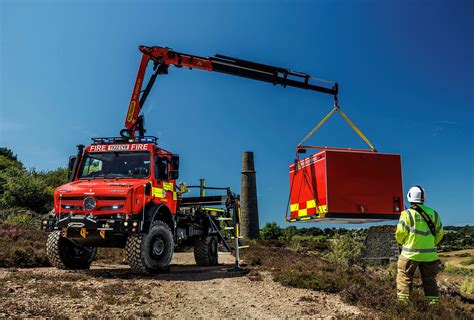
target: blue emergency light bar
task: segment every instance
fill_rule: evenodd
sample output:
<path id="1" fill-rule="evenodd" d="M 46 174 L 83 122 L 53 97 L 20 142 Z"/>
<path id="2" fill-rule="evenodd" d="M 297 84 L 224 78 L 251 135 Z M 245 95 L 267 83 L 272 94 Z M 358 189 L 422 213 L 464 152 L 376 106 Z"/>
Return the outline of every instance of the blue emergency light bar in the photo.
<path id="1" fill-rule="evenodd" d="M 126 138 L 122 137 L 104 137 L 92 138 L 93 144 L 115 144 L 134 143 L 150 143 L 157 144 L 158 142 L 158 138 L 153 136 L 145 136 L 143 137 Z"/>

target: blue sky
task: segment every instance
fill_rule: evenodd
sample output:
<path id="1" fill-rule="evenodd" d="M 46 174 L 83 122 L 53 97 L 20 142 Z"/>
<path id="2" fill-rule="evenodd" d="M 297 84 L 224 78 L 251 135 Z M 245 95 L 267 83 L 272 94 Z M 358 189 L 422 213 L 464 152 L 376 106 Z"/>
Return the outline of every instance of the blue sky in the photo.
<path id="1" fill-rule="evenodd" d="M 398 1 L 117 1 L 16 1 L 0 0 L 0 145 L 10 147 L 27 166 L 43 170 L 65 166 L 69 155 L 75 154 L 75 144 L 87 144 L 92 136 L 116 136 L 122 127 L 140 57 L 139 44 L 167 46 L 179 51 L 204 56 L 218 53 L 289 68 L 340 83 L 340 106 L 374 143 L 381 152 L 402 154 L 405 189 L 414 184 L 422 184 L 427 190 L 428 205 L 438 210 L 447 224 L 474 224 L 473 140 L 474 70 L 474 6 L 472 1 L 412 1 L 402 4 Z M 192 185 L 204 176 L 210 185 L 229 185 L 238 191 L 240 185 L 241 153 L 248 150 L 255 151 L 261 223 L 272 221 L 283 222 L 288 194 L 288 166 L 294 159 L 295 146 L 332 107 L 331 96 L 292 88 L 283 88 L 222 74 L 172 68 L 167 76 L 158 79 L 144 109 L 148 133 L 159 136 L 162 146 L 181 155 L 181 179 Z M 343 147 L 366 147 L 338 115 L 326 125 L 307 143 Z"/>

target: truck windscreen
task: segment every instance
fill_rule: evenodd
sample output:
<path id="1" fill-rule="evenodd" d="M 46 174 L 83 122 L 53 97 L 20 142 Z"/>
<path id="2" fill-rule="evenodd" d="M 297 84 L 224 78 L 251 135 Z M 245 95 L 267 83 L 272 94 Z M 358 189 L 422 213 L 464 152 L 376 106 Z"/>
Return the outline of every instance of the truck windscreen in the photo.
<path id="1" fill-rule="evenodd" d="M 105 152 L 101 153 L 86 153 L 81 170 L 78 177 L 84 179 L 103 178 L 145 178 L 150 176 L 150 161 L 151 157 L 149 152 Z"/>

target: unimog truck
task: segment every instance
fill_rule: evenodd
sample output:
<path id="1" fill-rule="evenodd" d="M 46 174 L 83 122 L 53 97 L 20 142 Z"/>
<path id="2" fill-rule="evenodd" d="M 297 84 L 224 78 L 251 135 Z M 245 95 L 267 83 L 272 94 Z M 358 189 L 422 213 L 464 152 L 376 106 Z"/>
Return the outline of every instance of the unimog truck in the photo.
<path id="1" fill-rule="evenodd" d="M 78 155 L 70 158 L 69 167 L 70 182 L 56 189 L 54 195 L 54 215 L 42 221 L 43 229 L 50 232 L 47 241 L 47 256 L 55 267 L 69 269 L 87 269 L 94 259 L 98 247 L 110 247 L 125 248 L 127 260 L 132 270 L 139 273 L 152 273 L 168 271 L 175 247 L 193 247 L 196 263 L 201 266 L 218 265 L 218 243 L 222 242 L 229 251 L 237 251 L 237 265 L 238 263 L 238 249 L 242 246 L 238 236 L 238 226 L 239 198 L 228 188 L 210 188 L 223 191 L 223 195 L 188 197 L 182 197 L 187 188 L 182 184 L 180 190 L 176 185 L 179 169 L 179 156 L 159 147 L 155 137 L 144 137 L 128 138 L 118 137 L 116 138 L 94 138 L 90 147 L 78 146 Z"/>

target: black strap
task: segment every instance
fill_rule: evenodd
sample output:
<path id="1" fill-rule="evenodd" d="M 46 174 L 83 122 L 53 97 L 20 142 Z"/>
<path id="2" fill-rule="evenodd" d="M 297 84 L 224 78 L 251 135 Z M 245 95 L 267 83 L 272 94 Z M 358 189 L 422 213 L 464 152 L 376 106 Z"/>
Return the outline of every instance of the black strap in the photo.
<path id="1" fill-rule="evenodd" d="M 428 225 L 429 228 L 432 235 L 435 236 L 436 234 L 436 227 L 433 222 L 425 211 L 419 206 L 417 205 L 412 206 L 412 208 L 420 214 Z"/>

